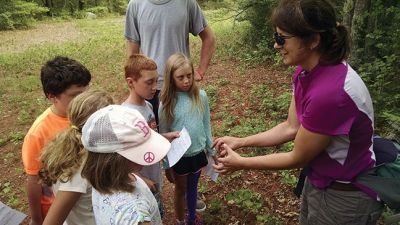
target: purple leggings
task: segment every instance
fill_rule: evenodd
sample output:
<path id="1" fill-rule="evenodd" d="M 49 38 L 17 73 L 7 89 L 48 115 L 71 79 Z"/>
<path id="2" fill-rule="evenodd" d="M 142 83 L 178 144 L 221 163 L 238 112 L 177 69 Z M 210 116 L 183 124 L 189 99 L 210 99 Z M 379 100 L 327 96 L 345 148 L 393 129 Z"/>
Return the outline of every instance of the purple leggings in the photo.
<path id="1" fill-rule="evenodd" d="M 194 222 L 196 214 L 197 193 L 198 187 L 198 183 L 201 172 L 201 170 L 195 173 L 189 173 L 187 176 L 187 189 L 186 198 L 188 214 L 188 222 L 189 224 Z"/>

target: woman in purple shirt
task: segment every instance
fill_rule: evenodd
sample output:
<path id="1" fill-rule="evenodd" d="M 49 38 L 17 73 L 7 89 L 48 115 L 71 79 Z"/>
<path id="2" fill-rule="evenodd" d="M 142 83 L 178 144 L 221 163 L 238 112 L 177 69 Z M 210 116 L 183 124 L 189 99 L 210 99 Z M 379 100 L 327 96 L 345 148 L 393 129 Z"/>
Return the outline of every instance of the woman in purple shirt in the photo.
<path id="1" fill-rule="evenodd" d="M 372 150 L 373 118 L 372 102 L 367 88 L 359 76 L 346 62 L 349 52 L 349 34 L 345 27 L 337 22 L 334 8 L 328 0 L 282 0 L 272 14 L 272 23 L 275 27 L 274 48 L 282 54 L 284 64 L 297 66 L 293 79 L 293 95 L 289 109 L 288 119 L 269 130 L 258 134 L 242 138 L 226 136 L 215 140 L 214 145 L 220 152 L 219 164 L 213 167 L 220 173 L 226 173 L 241 169 L 257 169 L 276 170 L 298 168 L 308 166 L 309 170 L 303 193 L 300 218 L 300 224 L 376 224 L 383 207 L 373 191 L 355 182 L 356 176 L 375 165 L 375 156 Z M 293 151 L 246 158 L 231 150 L 248 146 L 274 146 L 294 140 Z"/>

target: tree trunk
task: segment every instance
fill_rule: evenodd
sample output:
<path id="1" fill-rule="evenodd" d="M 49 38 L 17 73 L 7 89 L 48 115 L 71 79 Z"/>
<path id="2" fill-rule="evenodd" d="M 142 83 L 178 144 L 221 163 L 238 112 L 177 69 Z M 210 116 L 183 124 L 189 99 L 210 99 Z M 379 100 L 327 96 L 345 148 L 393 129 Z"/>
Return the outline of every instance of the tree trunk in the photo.
<path id="1" fill-rule="evenodd" d="M 346 0 L 343 7 L 343 22 L 342 20 L 343 25 L 347 27 L 349 30 L 350 32 L 351 28 L 351 23 L 354 11 L 354 0 Z"/>
<path id="2" fill-rule="evenodd" d="M 367 18 L 368 13 L 370 4 L 370 0 L 354 0 L 354 7 L 353 14 L 351 18 L 350 34 L 352 41 L 350 60 L 354 67 L 358 67 L 361 62 L 363 51 L 364 51 L 366 34 L 368 21 Z"/>
<path id="3" fill-rule="evenodd" d="M 49 10 L 48 12 L 47 10 L 47 15 L 50 16 L 51 16 L 52 3 L 51 0 L 43 0 L 43 2 L 44 6 L 48 8 Z"/>

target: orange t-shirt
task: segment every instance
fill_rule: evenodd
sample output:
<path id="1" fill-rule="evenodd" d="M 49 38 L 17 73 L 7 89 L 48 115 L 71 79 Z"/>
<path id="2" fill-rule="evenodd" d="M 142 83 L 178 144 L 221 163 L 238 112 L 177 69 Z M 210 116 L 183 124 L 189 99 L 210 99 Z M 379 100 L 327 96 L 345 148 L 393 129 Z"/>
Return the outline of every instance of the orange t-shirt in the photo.
<path id="1" fill-rule="evenodd" d="M 25 172 L 29 175 L 37 175 L 41 167 L 41 162 L 39 161 L 39 157 L 45 145 L 55 137 L 58 133 L 67 128 L 70 124 L 68 118 L 59 116 L 53 113 L 49 107 L 37 118 L 29 130 L 24 139 L 24 142 L 22 148 L 22 158 L 24 166 Z M 51 188 L 43 186 L 42 189 L 42 197 L 41 201 L 42 207 L 51 205 L 54 198 Z"/>

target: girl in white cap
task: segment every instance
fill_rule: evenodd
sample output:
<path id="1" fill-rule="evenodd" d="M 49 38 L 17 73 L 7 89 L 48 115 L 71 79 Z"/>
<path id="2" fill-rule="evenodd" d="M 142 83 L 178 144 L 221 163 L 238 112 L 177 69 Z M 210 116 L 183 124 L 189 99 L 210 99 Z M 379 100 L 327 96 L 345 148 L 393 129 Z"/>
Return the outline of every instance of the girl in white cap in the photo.
<path id="1" fill-rule="evenodd" d="M 106 92 L 89 90 L 79 95 L 72 100 L 69 106 L 68 112 L 68 116 L 71 123 L 70 127 L 60 134 L 51 142 L 45 148 L 40 158 L 43 166 L 39 174 L 42 182 L 49 186 L 53 185 L 56 196 L 54 201 L 43 223 L 45 225 L 61 225 L 65 222 L 69 225 L 77 225 L 81 224 L 90 225 L 95 225 L 95 221 L 92 208 L 91 197 L 91 186 L 86 179 L 81 178 L 81 168 L 87 153 L 82 147 L 81 138 L 81 130 L 88 117 L 97 110 L 101 108 L 114 103 L 112 98 Z"/>
<path id="2" fill-rule="evenodd" d="M 110 105 L 94 113 L 87 121 L 82 130 L 82 143 L 85 149 L 89 151 L 87 159 L 82 171 L 82 176 L 89 180 L 93 187 L 92 194 L 93 209 L 97 225 L 119 225 L 126 224 L 157 225 L 162 224 L 160 215 L 157 203 L 152 193 L 143 180 L 135 174 L 141 170 L 143 166 L 152 165 L 158 162 L 165 157 L 170 148 L 170 142 L 152 129 L 148 125 L 145 119 L 137 110 L 118 105 Z"/>

